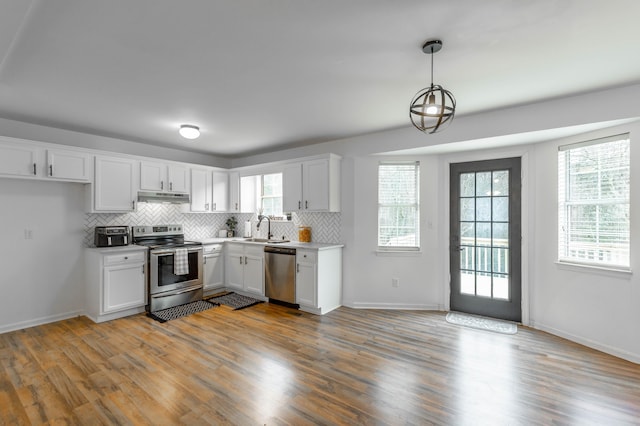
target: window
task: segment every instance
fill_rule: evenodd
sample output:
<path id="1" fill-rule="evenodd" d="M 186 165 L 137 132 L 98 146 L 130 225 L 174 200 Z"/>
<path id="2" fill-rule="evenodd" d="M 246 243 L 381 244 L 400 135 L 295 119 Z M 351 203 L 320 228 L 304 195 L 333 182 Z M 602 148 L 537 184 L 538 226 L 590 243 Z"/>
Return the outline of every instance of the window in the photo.
<path id="1" fill-rule="evenodd" d="M 604 266 L 628 267 L 630 260 L 630 220 L 629 216 L 630 194 L 630 143 L 628 134 L 616 136 L 559 147 L 558 161 L 559 185 L 559 260 L 564 261 Z"/>
<path id="2" fill-rule="evenodd" d="M 283 217 L 282 179 L 282 173 L 276 173 L 274 174 L 268 174 L 262 175 L 261 206 L 263 214 L 270 217 Z"/>
<path id="3" fill-rule="evenodd" d="M 380 250 L 419 250 L 419 162 L 380 162 L 378 169 L 378 246 Z"/>

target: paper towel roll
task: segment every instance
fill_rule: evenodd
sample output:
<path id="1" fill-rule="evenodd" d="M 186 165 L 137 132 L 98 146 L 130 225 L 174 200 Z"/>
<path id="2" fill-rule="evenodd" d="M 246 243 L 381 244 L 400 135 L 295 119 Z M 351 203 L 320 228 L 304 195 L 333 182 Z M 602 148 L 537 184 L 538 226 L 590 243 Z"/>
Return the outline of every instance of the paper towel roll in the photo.
<path id="1" fill-rule="evenodd" d="M 252 235 L 252 226 L 251 221 L 245 221 L 244 226 L 244 237 L 246 238 L 250 238 Z"/>

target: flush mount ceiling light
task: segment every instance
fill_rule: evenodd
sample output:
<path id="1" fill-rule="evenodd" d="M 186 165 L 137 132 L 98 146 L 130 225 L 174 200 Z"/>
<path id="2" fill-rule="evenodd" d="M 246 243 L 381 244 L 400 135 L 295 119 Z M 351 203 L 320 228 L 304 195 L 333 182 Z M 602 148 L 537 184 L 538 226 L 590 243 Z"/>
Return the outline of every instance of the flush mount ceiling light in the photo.
<path id="1" fill-rule="evenodd" d="M 410 118 L 413 125 L 418 129 L 426 133 L 433 133 L 444 128 L 443 125 L 448 124 L 453 120 L 455 112 L 456 102 L 453 94 L 439 85 L 433 85 L 433 54 L 441 50 L 442 46 L 442 40 L 430 40 L 425 43 L 422 48 L 423 52 L 431 55 L 431 85 L 419 91 L 414 97 L 411 102 L 410 109 Z"/>
<path id="2" fill-rule="evenodd" d="M 200 131 L 198 126 L 184 124 L 180 126 L 179 132 L 181 136 L 187 139 L 195 139 L 199 137 L 200 135 Z"/>

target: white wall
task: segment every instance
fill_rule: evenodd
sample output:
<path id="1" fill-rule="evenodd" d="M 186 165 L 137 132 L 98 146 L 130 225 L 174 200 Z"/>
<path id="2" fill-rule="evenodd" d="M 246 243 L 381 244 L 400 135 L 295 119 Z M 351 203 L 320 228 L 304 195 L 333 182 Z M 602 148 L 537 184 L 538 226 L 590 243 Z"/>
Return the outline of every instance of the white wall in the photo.
<path id="1" fill-rule="evenodd" d="M 84 189 L 82 184 L 4 179 L 0 180 L 0 292 L 0 332 L 31 326 L 77 315 L 83 308 L 83 287 Z M 25 239 L 25 229 L 32 230 L 32 239 Z"/>
<path id="2" fill-rule="evenodd" d="M 640 363 L 640 260 L 638 254 L 640 250 L 640 124 L 632 124 L 603 131 L 536 145 L 533 154 L 535 158 L 536 170 L 532 177 L 535 181 L 535 203 L 533 214 L 536 241 L 531 273 L 531 325 L 535 327 L 636 362 Z M 623 133 L 631 132 L 631 274 L 600 271 L 587 268 L 573 268 L 557 265 L 557 146 L 570 143 Z"/>
<path id="3" fill-rule="evenodd" d="M 420 160 L 420 197 L 421 201 L 420 218 L 420 252 L 408 254 L 377 253 L 377 173 L 378 163 L 387 158 L 369 156 L 353 159 L 353 169 L 354 183 L 352 202 L 347 203 L 349 210 L 343 209 L 343 217 L 349 215 L 352 220 L 353 226 L 345 251 L 345 287 L 343 295 L 343 303 L 348 306 L 374 308 L 405 309 L 443 309 L 442 283 L 444 278 L 439 267 L 444 256 L 438 246 L 438 207 L 435 201 L 438 197 L 438 165 L 436 157 L 411 158 Z M 399 278 L 398 288 L 392 287 L 392 278 Z M 343 236 L 347 232 L 343 228 Z"/>

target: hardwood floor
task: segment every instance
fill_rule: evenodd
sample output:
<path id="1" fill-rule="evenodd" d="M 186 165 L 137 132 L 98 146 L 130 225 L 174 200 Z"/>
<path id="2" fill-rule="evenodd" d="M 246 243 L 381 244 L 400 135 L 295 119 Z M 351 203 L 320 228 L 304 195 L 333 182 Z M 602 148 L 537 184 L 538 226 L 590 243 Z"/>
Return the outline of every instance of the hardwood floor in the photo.
<path id="1" fill-rule="evenodd" d="M 0 424 L 215 424 L 261 425 L 286 424 L 546 424 L 640 424 L 640 366 L 522 326 L 517 335 L 504 335 L 447 324 L 442 312 L 358 310 L 343 308 L 321 317 L 271 304 L 260 304 L 238 312 L 223 306 L 162 324 L 140 315 L 96 325 L 83 317 L 0 335 Z"/>

